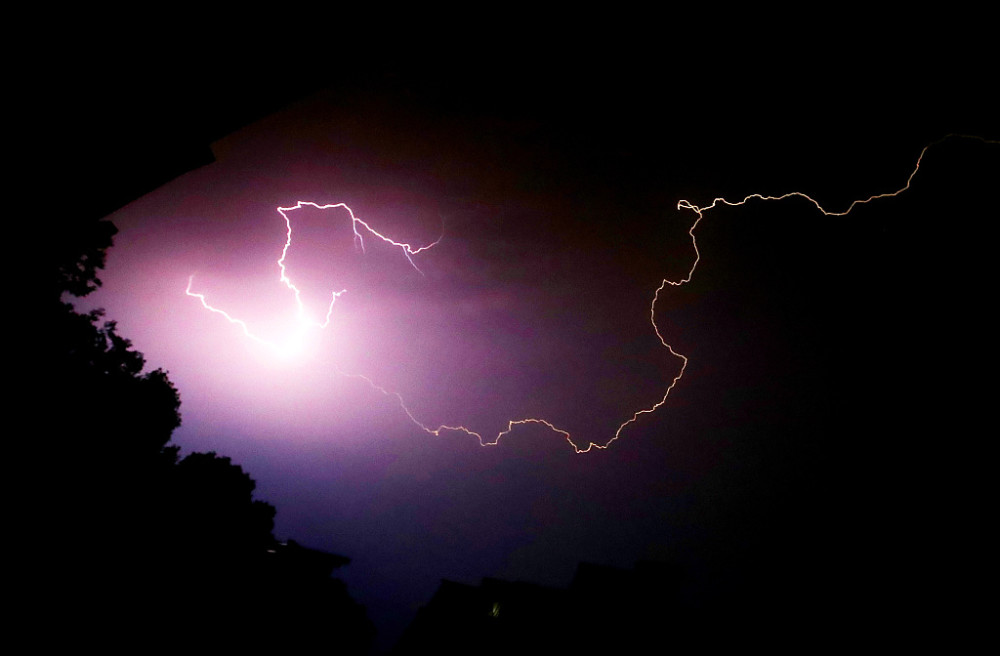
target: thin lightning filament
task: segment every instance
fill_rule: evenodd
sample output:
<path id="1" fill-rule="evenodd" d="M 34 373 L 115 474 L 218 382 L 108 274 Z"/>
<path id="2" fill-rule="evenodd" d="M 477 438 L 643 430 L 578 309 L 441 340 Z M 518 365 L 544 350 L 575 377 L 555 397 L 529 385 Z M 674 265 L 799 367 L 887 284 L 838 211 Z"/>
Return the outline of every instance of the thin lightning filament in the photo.
<path id="1" fill-rule="evenodd" d="M 895 197 L 909 189 L 929 148 L 946 140 L 956 138 L 973 139 L 992 144 L 1000 142 L 967 135 L 948 135 L 923 147 L 903 186 L 896 190 L 853 201 L 842 211 L 832 211 L 825 208 L 816 200 L 802 192 L 791 192 L 776 196 L 752 194 L 734 202 L 718 196 L 705 206 L 699 206 L 687 200 L 677 202 L 677 211 L 691 211 L 695 217 L 688 230 L 694 252 L 694 258 L 687 274 L 678 280 L 663 279 L 653 294 L 649 313 L 651 325 L 662 346 L 681 362 L 681 367 L 660 399 L 651 406 L 637 410 L 620 424 L 612 436 L 602 444 L 590 442 L 586 448 L 579 448 L 571 439 L 571 434 L 544 419 L 532 417 L 508 421 L 507 427 L 489 441 L 481 434 L 462 425 L 440 425 L 432 427 L 420 421 L 409 408 L 400 394 L 379 385 L 368 376 L 336 370 L 339 375 L 363 381 L 384 395 L 394 397 L 402 410 L 413 424 L 427 434 L 438 436 L 445 432 L 460 432 L 477 439 L 482 446 L 493 446 L 518 427 L 531 424 L 540 425 L 562 436 L 577 453 L 586 453 L 594 449 L 605 450 L 621 436 L 626 427 L 638 421 L 641 416 L 654 413 L 665 404 L 687 369 L 688 357 L 676 351 L 666 340 L 656 320 L 656 306 L 662 292 L 669 286 L 677 287 L 690 283 L 701 259 L 695 232 L 706 213 L 720 206 L 736 207 L 755 201 L 779 201 L 794 197 L 805 199 L 814 205 L 824 216 L 839 217 L 847 215 L 860 206 L 877 200 Z M 369 224 L 355 216 L 353 210 L 343 203 L 323 205 L 299 200 L 294 206 L 276 208 L 286 222 L 286 241 L 277 263 L 280 270 L 280 281 L 293 291 L 296 300 L 298 317 L 303 326 L 322 329 L 329 324 L 335 301 L 348 290 L 334 291 L 323 323 L 306 322 L 299 290 L 286 274 L 285 259 L 292 240 L 292 228 L 288 213 L 306 206 L 322 210 L 337 208 L 345 209 L 351 217 L 356 248 L 364 252 L 364 232 L 400 249 L 414 270 L 422 274 L 412 257 L 437 245 L 442 238 L 424 246 L 416 247 L 392 239 L 374 230 Z M 253 334 L 245 322 L 209 305 L 204 295 L 192 291 L 193 275 L 189 280 L 186 294 L 198 299 L 207 310 L 221 315 L 231 323 L 239 326 L 244 335 L 262 344 L 275 345 Z"/>

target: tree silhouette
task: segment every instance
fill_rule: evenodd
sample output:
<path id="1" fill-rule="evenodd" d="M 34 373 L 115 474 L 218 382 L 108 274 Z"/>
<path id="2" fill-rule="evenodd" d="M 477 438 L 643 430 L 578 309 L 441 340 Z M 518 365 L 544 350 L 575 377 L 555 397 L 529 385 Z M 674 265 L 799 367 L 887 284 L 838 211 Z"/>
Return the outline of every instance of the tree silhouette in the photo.
<path id="1" fill-rule="evenodd" d="M 163 369 L 146 371 L 145 359 L 99 310 L 80 314 L 64 298 L 85 296 L 101 285 L 97 275 L 117 229 L 105 219 L 56 232 L 44 261 L 51 273 L 43 299 L 40 379 L 28 394 L 45 407 L 27 453 L 34 482 L 28 529 L 35 542 L 30 555 L 37 560 L 38 576 L 27 585 L 28 606 L 56 610 L 56 615 L 42 611 L 32 619 L 58 622 L 77 645 L 81 634 L 124 649 L 143 651 L 147 644 L 209 638 L 229 647 L 250 648 L 296 644 L 288 629 L 307 614 L 314 619 L 312 630 L 330 641 L 336 635 L 351 652 L 363 652 L 370 646 L 373 631 L 363 611 L 329 573 L 348 559 L 278 543 L 273 534 L 275 507 L 253 498 L 255 483 L 241 467 L 214 453 L 191 453 L 182 459 L 169 438 L 181 422 L 179 394 Z M 322 566 L 303 569 L 295 564 L 304 559 Z M 312 634 L 297 626 L 299 639 Z M 298 607 L 298 619 L 286 611 Z"/>
<path id="2" fill-rule="evenodd" d="M 111 245 L 117 229 L 111 222 L 106 220 L 90 221 L 64 221 L 57 225 L 53 237 L 41 253 L 43 257 L 42 268 L 47 274 L 45 280 L 48 294 L 59 297 L 65 292 L 77 297 L 83 297 L 102 285 L 97 273 L 105 264 L 106 251 Z"/>

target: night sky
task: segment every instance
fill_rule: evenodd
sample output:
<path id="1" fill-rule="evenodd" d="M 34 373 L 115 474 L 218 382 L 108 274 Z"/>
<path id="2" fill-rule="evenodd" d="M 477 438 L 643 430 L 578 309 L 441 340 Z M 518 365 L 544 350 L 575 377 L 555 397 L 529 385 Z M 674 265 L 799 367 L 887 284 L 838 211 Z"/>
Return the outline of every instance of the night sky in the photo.
<path id="1" fill-rule="evenodd" d="M 683 363 L 656 338 L 649 308 L 660 282 L 685 278 L 696 256 L 688 231 L 696 215 L 676 203 L 802 191 L 831 211 L 904 186 L 923 147 L 953 131 L 997 140 L 996 112 L 964 78 L 910 71 L 887 84 L 867 68 L 821 68 L 813 80 L 766 87 L 750 72 L 727 67 L 724 83 L 705 84 L 708 63 L 664 81 L 654 60 L 632 68 L 523 67 L 523 61 L 443 70 L 415 66 L 330 77 L 276 111 L 210 143 L 216 161 L 189 172 L 108 216 L 119 229 L 98 291 L 77 307 L 102 307 L 152 366 L 165 368 L 181 394 L 183 423 L 172 439 L 184 452 L 213 450 L 242 465 L 257 481 L 257 496 L 277 506 L 276 536 L 352 558 L 342 575 L 389 645 L 445 578 L 474 584 L 486 576 L 566 587 L 580 561 L 630 568 L 640 559 L 676 563 L 686 575 L 682 596 L 690 603 L 782 609 L 803 605 L 884 628 L 913 617 L 963 613 L 964 581 L 981 571 L 974 547 L 990 505 L 980 415 L 986 391 L 975 372 L 991 367 L 985 306 L 992 289 L 985 230 L 998 216 L 988 197 L 997 190 L 1000 145 L 955 138 L 930 147 L 908 192 L 859 207 L 846 217 L 825 217 L 802 198 L 708 211 L 696 231 L 701 260 L 690 283 L 662 291 L 654 318 L 668 344 L 691 361 L 663 407 L 629 425 L 609 448 L 578 454 L 565 437 L 540 425 L 522 425 L 490 447 L 457 430 L 431 436 L 410 420 L 394 393 L 425 426 L 463 425 L 492 441 L 511 419 L 542 418 L 567 431 L 577 448 L 607 444 L 622 421 L 660 401 Z M 295 356 L 280 357 L 184 293 L 187 286 L 269 339 L 281 339 L 295 313 L 294 295 L 278 280 L 285 225 L 278 206 L 345 203 L 380 233 L 415 246 L 441 241 L 408 261 L 400 250 L 368 237 L 359 253 L 345 211 L 304 209 L 291 212 L 294 236 L 285 264 L 310 316 L 320 316 L 340 288 L 328 328 L 307 332 Z"/>

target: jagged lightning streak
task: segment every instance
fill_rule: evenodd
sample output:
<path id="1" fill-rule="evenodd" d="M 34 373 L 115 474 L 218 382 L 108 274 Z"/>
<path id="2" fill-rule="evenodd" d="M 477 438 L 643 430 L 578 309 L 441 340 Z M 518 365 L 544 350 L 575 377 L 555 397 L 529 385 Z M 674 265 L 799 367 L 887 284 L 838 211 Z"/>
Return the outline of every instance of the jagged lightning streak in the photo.
<path id="1" fill-rule="evenodd" d="M 950 134 L 925 146 L 921 151 L 912 170 L 901 188 L 853 201 L 843 211 L 829 211 L 813 198 L 802 192 L 791 192 L 777 196 L 751 194 L 738 201 L 731 201 L 719 196 L 706 206 L 699 206 L 687 200 L 677 202 L 677 211 L 687 210 L 695 213 L 695 219 L 688 230 L 695 256 L 691 266 L 685 276 L 677 280 L 663 279 L 654 293 L 650 308 L 650 321 L 661 344 L 675 357 L 681 361 L 681 367 L 662 397 L 653 405 L 635 411 L 632 416 L 621 423 L 611 438 L 603 444 L 591 442 L 582 450 L 572 441 L 570 433 L 541 418 L 528 418 L 508 421 L 507 428 L 499 432 L 492 441 L 486 440 L 481 434 L 462 425 L 439 425 L 435 429 L 420 421 L 409 408 L 400 394 L 379 385 L 367 376 L 338 371 L 343 376 L 362 380 L 384 395 L 394 397 L 412 423 L 428 434 L 437 436 L 446 431 L 464 433 L 479 440 L 482 446 L 498 445 L 501 439 L 519 426 L 537 424 L 563 436 L 576 453 L 585 453 L 595 449 L 606 449 L 619 438 L 625 428 L 638 420 L 641 415 L 653 413 L 665 404 L 669 396 L 685 373 L 689 360 L 686 356 L 674 350 L 664 337 L 656 320 L 656 306 L 661 294 L 668 285 L 678 287 L 690 282 L 701 259 L 695 232 L 706 213 L 720 205 L 733 207 L 743 205 L 753 200 L 778 201 L 793 197 L 800 197 L 812 203 L 824 216 L 837 217 L 847 215 L 857 207 L 881 199 L 895 197 L 909 189 L 928 149 L 946 140 L 958 138 L 979 140 L 985 143 L 996 144 L 1000 142 L 975 136 Z M 359 224 L 373 234 L 390 244 L 402 248 L 410 264 L 419 272 L 411 256 L 436 245 L 440 239 L 426 246 L 415 249 L 406 244 L 394 241 L 374 231 L 367 223 L 356 218 L 353 212 L 345 204 L 325 205 L 299 201 L 294 207 L 277 209 L 286 220 L 287 232 L 286 243 L 278 263 L 281 270 L 281 281 L 295 292 L 301 317 L 302 308 L 298 290 L 285 275 L 284 259 L 291 241 L 291 224 L 286 212 L 307 205 L 321 209 L 340 207 L 348 210 L 352 218 L 356 242 L 363 251 L 363 239 L 357 228 Z M 251 334 L 245 323 L 232 317 L 223 311 L 209 306 L 202 295 L 190 292 L 190 279 L 187 294 L 199 298 L 206 308 L 223 315 L 229 321 L 240 326 L 248 337 L 264 342 Z M 328 323 L 333 304 L 343 291 L 334 293 L 324 326 Z"/>
<path id="2" fill-rule="evenodd" d="M 278 352 L 288 352 L 288 344 L 295 344 L 307 329 L 324 329 L 329 325 L 335 303 L 347 290 L 334 291 L 323 322 L 314 322 L 307 319 L 299 288 L 290 279 L 287 274 L 285 260 L 292 241 L 292 224 L 288 213 L 308 206 L 321 210 L 342 209 L 347 211 L 351 219 L 355 246 L 363 253 L 365 252 L 364 239 L 359 226 L 373 236 L 400 249 L 414 270 L 423 275 L 411 257 L 438 245 L 443 236 L 424 246 L 414 247 L 407 243 L 396 241 L 374 229 L 370 224 L 357 217 L 351 208 L 344 203 L 320 205 L 309 201 L 297 201 L 294 206 L 275 208 L 283 218 L 286 226 L 286 240 L 277 263 L 280 271 L 279 280 L 294 293 L 296 304 L 296 315 L 298 327 L 291 337 L 283 344 L 264 339 L 252 332 L 246 322 L 232 316 L 223 310 L 210 305 L 203 294 L 192 291 L 193 275 L 189 278 L 186 294 L 199 300 L 205 309 L 221 315 L 230 322 L 240 327 L 245 336 Z"/>
<path id="3" fill-rule="evenodd" d="M 518 426 L 528 424 L 540 424 L 563 436 L 577 453 L 585 453 L 595 449 L 606 449 L 621 436 L 623 430 L 644 415 L 653 413 L 665 404 L 669 396 L 683 376 L 689 361 L 688 357 L 678 352 L 666 341 L 656 320 L 656 306 L 661 294 L 668 286 L 679 287 L 690 282 L 701 259 L 695 232 L 706 212 L 720 205 L 739 206 L 753 200 L 778 201 L 793 197 L 798 197 L 808 200 L 825 216 L 837 217 L 847 215 L 857 207 L 879 199 L 894 197 L 908 190 L 921 165 L 925 154 L 929 148 L 949 139 L 964 138 L 995 144 L 1000 142 L 969 135 L 950 134 L 927 145 L 921 150 L 913 169 L 902 187 L 894 191 L 873 195 L 867 198 L 852 201 L 847 208 L 841 211 L 829 211 L 813 198 L 802 192 L 791 192 L 777 196 L 767 196 L 760 194 L 751 194 L 738 201 L 731 201 L 719 196 L 706 206 L 699 206 L 687 200 L 679 200 L 676 209 L 691 211 L 696 215 L 688 231 L 694 251 L 695 257 L 686 275 L 678 280 L 664 279 L 654 293 L 650 308 L 650 321 L 661 344 L 675 357 L 681 361 L 681 367 L 662 397 L 653 405 L 636 411 L 618 427 L 613 436 L 602 445 L 591 441 L 586 448 L 580 449 L 571 439 L 571 434 L 543 419 L 531 418 L 509 421 L 507 428 L 499 433 L 492 441 L 484 441 L 482 435 L 463 426 L 452 426 L 442 425 L 433 429 L 419 422 L 407 408 L 399 394 L 388 392 L 367 379 L 370 384 L 384 393 L 395 396 L 403 409 L 413 422 L 429 434 L 437 435 L 444 431 L 459 431 L 478 438 L 482 445 L 494 445 Z"/>

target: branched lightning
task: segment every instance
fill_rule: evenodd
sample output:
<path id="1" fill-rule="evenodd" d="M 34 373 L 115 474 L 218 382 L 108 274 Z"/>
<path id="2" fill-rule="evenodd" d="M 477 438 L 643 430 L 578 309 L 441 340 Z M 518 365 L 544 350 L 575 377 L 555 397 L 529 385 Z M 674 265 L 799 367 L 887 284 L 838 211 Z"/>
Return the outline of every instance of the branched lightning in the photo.
<path id="1" fill-rule="evenodd" d="M 277 263 L 280 271 L 279 280 L 294 293 L 296 304 L 296 316 L 299 326 L 288 342 L 293 343 L 308 329 L 322 329 L 329 325 L 335 303 L 347 290 L 334 291 L 322 323 L 307 320 L 300 289 L 288 278 L 285 262 L 288 250 L 292 242 L 292 225 L 288 213 L 308 206 L 321 210 L 340 208 L 346 210 L 351 218 L 355 245 L 363 254 L 365 250 L 363 234 L 359 231 L 359 225 L 370 234 L 386 243 L 399 248 L 415 271 L 423 275 L 411 257 L 437 245 L 442 237 L 424 246 L 414 247 L 407 243 L 395 241 L 377 231 L 369 224 L 355 215 L 352 209 L 343 203 L 321 205 L 307 201 L 297 201 L 294 206 L 275 208 L 283 218 L 286 226 L 286 240 Z M 231 323 L 238 325 L 247 337 L 276 351 L 285 351 L 287 347 L 272 341 L 264 339 L 251 332 L 246 322 L 231 316 L 226 312 L 209 304 L 203 294 L 192 292 L 193 274 L 189 278 L 186 294 L 199 299 L 205 309 L 221 315 Z"/>
<path id="2" fill-rule="evenodd" d="M 191 291 L 194 276 L 192 274 L 189 278 L 187 287 L 185 291 L 187 295 L 198 299 L 204 308 L 214 313 L 221 315 L 228 321 L 240 327 L 245 336 L 261 344 L 277 348 L 277 344 L 259 337 L 250 331 L 249 327 L 243 320 L 233 317 L 223 310 L 214 307 L 208 304 L 203 294 Z"/>
<path id="3" fill-rule="evenodd" d="M 321 210 L 340 208 L 346 210 L 351 218 L 355 244 L 364 253 L 364 238 L 358 229 L 359 225 L 372 235 L 386 243 L 399 248 L 414 269 L 419 273 L 423 274 L 413 261 L 412 256 L 434 247 L 441 241 L 442 237 L 426 245 L 415 248 L 408 243 L 398 242 L 380 233 L 363 220 L 355 216 L 353 210 L 344 203 L 320 205 L 309 201 L 297 201 L 296 205 L 289 207 L 280 207 L 276 209 L 282 216 L 286 223 L 286 241 L 278 264 L 281 270 L 281 281 L 296 292 L 297 299 L 299 292 L 286 276 L 284 261 L 291 242 L 292 228 L 287 212 L 300 209 L 304 206 L 308 206 Z"/>
<path id="4" fill-rule="evenodd" d="M 825 208 L 816 200 L 802 192 L 791 192 L 776 196 L 751 194 L 736 202 L 719 196 L 704 206 L 699 206 L 687 200 L 680 200 L 676 206 L 678 211 L 686 210 L 694 213 L 695 218 L 688 230 L 695 256 L 686 275 L 677 280 L 663 279 L 655 291 L 650 306 L 650 322 L 659 341 L 672 355 L 681 361 L 681 367 L 660 399 L 651 406 L 636 411 L 619 425 L 613 436 L 602 444 L 591 442 L 583 450 L 573 443 L 570 433 L 541 418 L 527 418 L 508 421 L 508 425 L 491 440 L 487 440 L 479 433 L 464 426 L 442 424 L 434 428 L 420 421 L 409 408 L 400 394 L 379 385 L 368 376 L 336 370 L 339 375 L 364 381 L 375 390 L 387 396 L 394 397 L 402 410 L 413 424 L 428 434 L 438 436 L 445 432 L 460 432 L 478 439 L 481 446 L 493 446 L 519 426 L 531 424 L 541 425 L 562 436 L 577 453 L 606 449 L 619 438 L 626 427 L 637 421 L 641 415 L 653 413 L 666 403 L 669 396 L 683 376 L 689 361 L 688 357 L 678 352 L 666 341 L 656 320 L 656 305 L 668 285 L 678 287 L 691 282 L 701 258 L 695 232 L 707 212 L 721 205 L 736 207 L 755 200 L 766 201 L 779 201 L 794 197 L 805 199 L 814 205 L 824 216 L 837 217 L 848 215 L 857 207 L 881 199 L 896 197 L 909 189 L 929 148 L 949 139 L 972 139 L 992 144 L 1000 142 L 975 136 L 950 134 L 923 147 L 904 185 L 896 190 L 852 201 L 843 211 L 832 211 Z M 328 326 L 336 299 L 347 291 L 334 292 L 324 323 L 308 323 L 305 319 L 299 290 L 287 276 L 284 262 L 292 237 L 291 222 L 287 213 L 307 205 L 319 209 L 343 208 L 351 215 L 356 247 L 364 252 L 364 239 L 358 229 L 359 225 L 372 235 L 393 246 L 400 248 L 413 268 L 422 274 L 411 257 L 438 244 L 441 238 L 425 246 L 414 248 L 408 244 L 395 241 L 376 231 L 366 222 L 356 217 L 351 209 L 344 203 L 321 205 L 312 202 L 298 201 L 294 206 L 276 208 L 286 221 L 286 241 L 279 259 L 280 279 L 295 295 L 300 323 L 317 328 Z M 202 294 L 191 292 L 193 276 L 189 280 L 186 294 L 200 300 L 205 308 L 224 317 L 230 322 L 239 326 L 247 337 L 263 344 L 273 344 L 252 334 L 245 322 L 209 305 Z"/>

